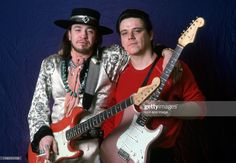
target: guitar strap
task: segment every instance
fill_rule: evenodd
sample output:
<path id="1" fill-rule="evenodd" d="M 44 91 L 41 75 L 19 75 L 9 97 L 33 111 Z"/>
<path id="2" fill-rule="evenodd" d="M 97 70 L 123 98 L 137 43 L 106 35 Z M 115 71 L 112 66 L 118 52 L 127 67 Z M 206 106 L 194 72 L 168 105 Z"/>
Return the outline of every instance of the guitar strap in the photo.
<path id="1" fill-rule="evenodd" d="M 153 63 L 152 64 L 152 65 L 149 71 L 142 84 L 141 87 L 146 86 L 150 76 L 156 64 L 160 57 L 157 56 Z M 141 113 L 138 117 L 136 121 L 139 125 L 144 126 L 150 118 Z"/>
<path id="2" fill-rule="evenodd" d="M 148 73 L 143 82 L 141 86 L 142 87 L 146 86 L 150 76 L 156 64 L 159 59 L 159 57 L 157 56 L 153 63 L 152 64 L 152 65 Z"/>
<path id="3" fill-rule="evenodd" d="M 93 56 L 90 61 L 89 65 L 88 74 L 86 81 L 86 85 L 85 90 L 83 97 L 83 103 L 82 101 L 83 108 L 88 111 L 91 106 L 93 99 L 93 98 L 95 94 L 95 90 L 97 85 L 99 73 L 100 72 L 100 68 L 101 64 L 100 65 L 101 59 L 101 52 L 103 49 L 104 48 L 99 48 L 97 51 L 97 55 Z"/>

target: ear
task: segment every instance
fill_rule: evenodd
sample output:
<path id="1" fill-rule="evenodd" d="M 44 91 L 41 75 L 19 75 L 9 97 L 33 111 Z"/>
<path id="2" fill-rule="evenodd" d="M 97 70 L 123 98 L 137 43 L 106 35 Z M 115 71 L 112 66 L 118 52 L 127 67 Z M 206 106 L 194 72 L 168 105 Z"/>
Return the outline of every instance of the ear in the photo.
<path id="1" fill-rule="evenodd" d="M 71 41 L 71 32 L 72 31 L 68 30 L 67 35 L 69 41 Z"/>
<path id="2" fill-rule="evenodd" d="M 149 35 L 150 33 L 150 41 L 152 41 L 154 37 L 154 35 L 153 31 L 150 31 Z"/>

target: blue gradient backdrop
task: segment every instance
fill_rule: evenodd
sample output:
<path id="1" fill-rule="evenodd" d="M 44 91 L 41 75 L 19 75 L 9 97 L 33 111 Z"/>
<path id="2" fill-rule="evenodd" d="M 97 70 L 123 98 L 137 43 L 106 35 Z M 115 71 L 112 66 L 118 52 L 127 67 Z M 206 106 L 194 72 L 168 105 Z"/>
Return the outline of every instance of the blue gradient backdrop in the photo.
<path id="1" fill-rule="evenodd" d="M 1 110 L 0 119 L 0 156 L 18 156 L 22 159 L 18 162 L 26 162 L 27 147 L 29 140 L 27 117 L 34 89 L 42 59 L 58 50 L 62 36 L 64 31 L 53 24 L 53 21 L 57 19 L 68 18 L 73 7 L 88 7 L 96 9 L 102 13 L 101 24 L 109 26 L 115 30 L 115 25 L 116 19 L 120 12 L 127 8 L 137 8 L 145 10 L 149 13 L 154 26 L 155 38 L 155 42 L 164 44 L 174 49 L 178 38 L 182 32 L 196 16 L 200 16 L 204 18 L 206 22 L 205 27 L 199 30 L 194 44 L 187 45 L 180 57 L 187 62 L 195 75 L 199 85 L 208 100 L 235 100 L 236 66 L 235 67 L 236 57 L 236 1 L 230 0 L 183 0 L 179 1 L 169 0 L 83 0 L 79 0 L 24 0 L 20 1 L 14 0 L 5 1 L 0 2 L 0 68 L 0 106 Z M 217 117 L 213 118 L 206 118 L 204 121 L 204 128 L 206 133 L 205 140 L 208 153 L 205 155 L 213 162 L 235 162 L 233 151 L 236 144 L 234 137 L 236 137 L 234 124 L 236 118 Z M 103 44 L 105 46 L 115 43 L 119 43 L 118 35 L 116 33 L 109 36 L 105 36 Z"/>

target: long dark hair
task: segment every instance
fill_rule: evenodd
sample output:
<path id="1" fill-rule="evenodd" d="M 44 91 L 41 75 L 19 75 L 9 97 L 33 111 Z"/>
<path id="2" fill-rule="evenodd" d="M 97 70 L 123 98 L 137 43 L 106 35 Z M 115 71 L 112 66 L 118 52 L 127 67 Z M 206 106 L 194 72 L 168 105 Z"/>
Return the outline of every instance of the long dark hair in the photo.
<path id="1" fill-rule="evenodd" d="M 69 39 L 68 38 L 68 29 L 63 35 L 63 36 L 60 48 L 61 50 L 60 56 L 61 55 L 63 59 L 70 59 L 71 57 L 71 53 L 70 55 L 71 49 L 71 43 Z"/>
<path id="2" fill-rule="evenodd" d="M 71 59 L 71 42 L 68 38 L 68 33 L 70 29 L 68 29 L 63 35 L 63 36 L 60 48 L 61 49 L 61 53 L 60 54 L 62 58 L 67 60 Z M 94 50 L 93 48 L 94 52 L 93 52 L 94 54 L 98 47 L 102 44 L 102 36 L 100 32 L 98 31 L 97 30 L 97 34 L 96 36 L 97 42 L 94 46 Z"/>

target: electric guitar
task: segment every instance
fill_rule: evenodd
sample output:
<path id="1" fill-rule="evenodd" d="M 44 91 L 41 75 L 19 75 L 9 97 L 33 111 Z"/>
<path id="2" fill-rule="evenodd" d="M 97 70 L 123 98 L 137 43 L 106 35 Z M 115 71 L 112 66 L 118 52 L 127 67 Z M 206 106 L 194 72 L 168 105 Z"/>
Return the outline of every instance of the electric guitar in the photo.
<path id="1" fill-rule="evenodd" d="M 143 163 L 147 161 L 147 156 L 146 158 L 148 148 L 151 143 L 160 136 L 158 132 L 156 136 L 154 136 L 152 130 L 148 130 L 145 126 L 146 122 L 150 118 L 141 113 L 140 112 L 139 116 L 136 114 L 134 114 L 133 120 L 131 124 L 127 130 L 119 137 L 116 145 L 118 150 L 118 155 L 122 158 L 127 162 L 131 160 L 136 163 Z M 178 43 L 168 63 L 165 68 L 163 73 L 160 78 L 161 80 L 160 86 L 158 88 L 150 98 L 155 97 L 153 98 L 158 99 L 160 94 L 174 67 L 184 47 L 188 44 L 193 42 L 195 38 L 197 30 L 204 25 L 204 19 L 200 17 L 193 21 L 192 23 L 188 29 L 184 32 L 178 40 Z"/>
<path id="2" fill-rule="evenodd" d="M 62 120 L 57 123 L 54 123 L 50 126 L 53 132 L 54 137 L 57 143 L 58 149 L 58 155 L 54 154 L 50 157 L 52 162 L 57 162 L 66 159 L 70 159 L 80 157 L 83 155 L 83 151 L 74 149 L 73 144 L 74 141 L 79 139 L 81 135 L 107 119 L 130 106 L 134 104 L 139 105 L 146 99 L 156 90 L 160 83 L 160 79 L 157 77 L 153 79 L 151 84 L 147 86 L 140 88 L 136 94 L 134 94 L 125 100 L 102 112 L 78 124 L 78 121 L 81 120 L 83 112 L 84 112 L 83 108 L 78 107 L 74 108 L 72 114 L 68 117 L 63 118 Z M 39 161 L 43 163 L 47 161 L 43 157 L 39 157 L 36 153 L 32 152 L 31 144 L 28 149 L 28 159 L 29 163 L 35 163 Z"/>

